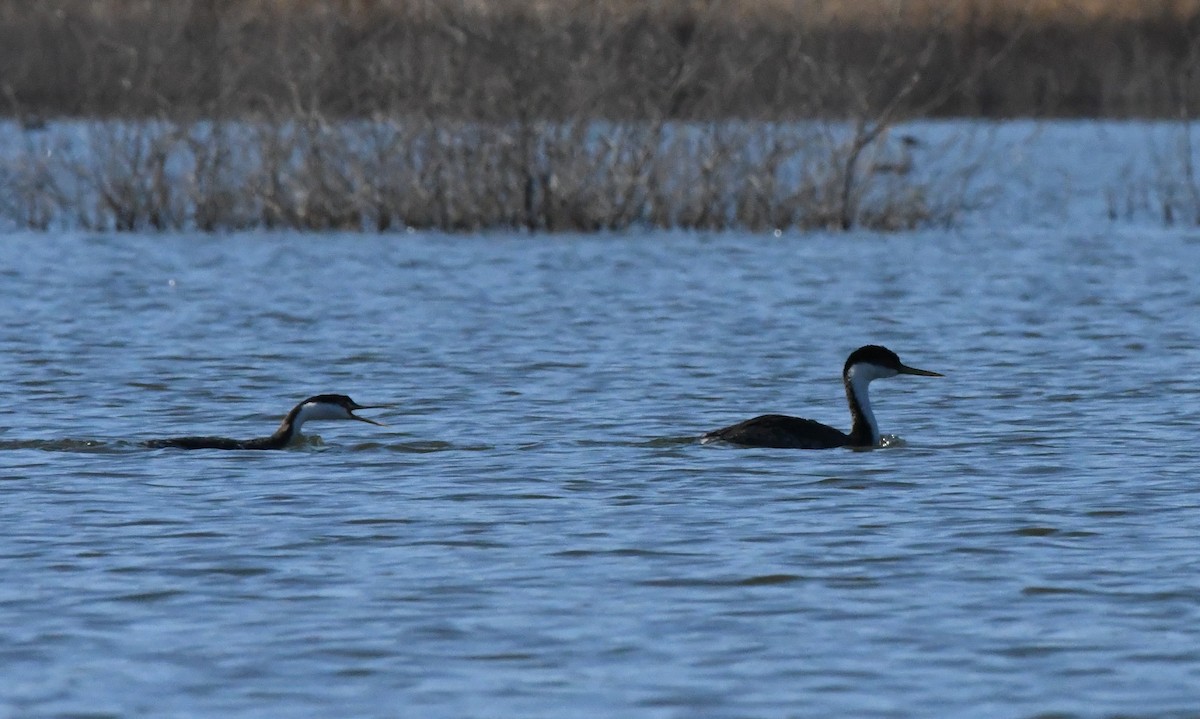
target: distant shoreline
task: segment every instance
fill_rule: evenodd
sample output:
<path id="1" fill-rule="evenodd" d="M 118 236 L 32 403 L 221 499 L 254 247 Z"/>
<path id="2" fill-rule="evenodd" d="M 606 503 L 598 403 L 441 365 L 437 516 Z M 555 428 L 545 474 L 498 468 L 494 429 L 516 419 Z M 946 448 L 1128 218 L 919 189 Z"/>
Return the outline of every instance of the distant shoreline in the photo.
<path id="1" fill-rule="evenodd" d="M 907 117 L 1193 117 L 1200 92 L 1196 47 L 1200 46 L 1200 0 L 1147 0 L 1135 3 L 1065 0 L 1013 3 L 1002 0 L 723 0 L 666 0 L 655 4 L 623 0 L 521 0 L 449 3 L 434 0 L 157 0 L 150 2 L 41 0 L 0 5 L 0 114 L 33 126 L 49 118 L 275 118 L 308 114 L 342 118 L 421 116 L 470 120 L 603 118 L 614 120 L 788 119 L 875 116 L 912 83 L 893 111 Z"/>

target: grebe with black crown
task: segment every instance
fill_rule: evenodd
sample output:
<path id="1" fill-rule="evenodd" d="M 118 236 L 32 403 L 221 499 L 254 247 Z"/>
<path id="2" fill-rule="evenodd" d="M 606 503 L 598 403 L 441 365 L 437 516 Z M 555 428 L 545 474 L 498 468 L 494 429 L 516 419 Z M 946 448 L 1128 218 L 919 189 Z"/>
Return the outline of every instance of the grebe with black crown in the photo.
<path id="1" fill-rule="evenodd" d="M 315 420 L 356 420 L 380 426 L 386 426 L 379 422 L 353 414 L 354 410 L 379 408 L 383 406 L 361 406 L 346 395 L 324 394 L 311 397 L 296 405 L 285 417 L 277 430 L 271 436 L 245 440 L 239 440 L 220 437 L 180 437 L 150 440 L 144 444 L 149 447 L 158 448 L 247 450 L 276 450 L 286 448 L 299 434 L 304 422 Z"/>
<path id="2" fill-rule="evenodd" d="M 849 354 L 842 375 L 853 424 L 849 434 L 812 420 L 776 414 L 763 415 L 737 424 L 707 433 L 700 439 L 704 443 L 723 441 L 743 446 L 802 449 L 826 449 L 840 447 L 871 447 L 881 445 L 881 436 L 869 402 L 868 385 L 874 379 L 891 377 L 902 374 L 938 377 L 942 374 L 903 365 L 896 353 L 877 345 L 866 345 Z"/>

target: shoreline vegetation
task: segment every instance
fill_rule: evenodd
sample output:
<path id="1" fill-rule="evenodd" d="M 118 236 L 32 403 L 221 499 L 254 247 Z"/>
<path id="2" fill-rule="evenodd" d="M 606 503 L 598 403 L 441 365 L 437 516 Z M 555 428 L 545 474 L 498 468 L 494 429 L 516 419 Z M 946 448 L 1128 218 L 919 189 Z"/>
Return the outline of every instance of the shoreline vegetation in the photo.
<path id="1" fill-rule="evenodd" d="M 911 170 L 916 139 L 902 132 L 904 122 L 938 117 L 1019 117 L 1192 118 L 1200 79 L 1200 0 L 1024 0 L 357 0 L 0 0 L 0 114 L 11 118 L 0 147 L 0 222 L 31 228 L 218 231 L 251 228 L 374 230 L 394 229 L 588 231 L 646 227 L 701 229 L 905 229 L 952 222 L 969 200 L 970 163 L 948 176 Z"/>

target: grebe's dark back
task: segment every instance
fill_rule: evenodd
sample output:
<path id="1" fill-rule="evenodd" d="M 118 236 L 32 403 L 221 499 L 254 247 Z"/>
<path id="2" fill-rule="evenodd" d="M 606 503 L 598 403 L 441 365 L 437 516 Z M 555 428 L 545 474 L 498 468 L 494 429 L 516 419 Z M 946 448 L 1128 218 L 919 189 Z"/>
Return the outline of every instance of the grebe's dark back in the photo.
<path id="1" fill-rule="evenodd" d="M 356 420 L 382 426 L 382 423 L 353 414 L 354 410 L 377 408 L 381 407 L 360 405 L 346 395 L 324 394 L 311 397 L 296 405 L 285 417 L 277 430 L 271 436 L 245 440 L 239 440 L 220 437 L 180 437 L 150 440 L 145 443 L 148 447 L 157 448 L 251 450 L 276 450 L 286 448 L 299 433 L 303 424 L 311 420 Z"/>
<path id="2" fill-rule="evenodd" d="M 843 381 L 852 418 L 852 427 L 849 434 L 812 420 L 776 414 L 764 415 L 702 435 L 702 443 L 723 441 L 745 446 L 805 449 L 823 449 L 847 446 L 852 447 L 865 447 L 878 446 L 881 440 L 879 430 L 869 402 L 868 385 L 872 380 L 904 374 L 924 376 L 944 376 L 935 372 L 918 369 L 904 365 L 895 353 L 882 346 L 868 345 L 859 348 L 850 354 L 843 368 Z"/>

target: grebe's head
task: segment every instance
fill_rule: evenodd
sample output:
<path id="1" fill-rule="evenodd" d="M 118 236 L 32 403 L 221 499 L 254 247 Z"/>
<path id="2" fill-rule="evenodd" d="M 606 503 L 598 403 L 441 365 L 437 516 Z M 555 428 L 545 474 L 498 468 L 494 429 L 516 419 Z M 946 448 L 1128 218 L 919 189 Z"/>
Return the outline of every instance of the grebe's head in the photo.
<path id="1" fill-rule="evenodd" d="M 348 396 L 336 394 L 324 394 L 311 397 L 300 403 L 297 407 L 294 422 L 297 426 L 308 420 L 357 420 L 380 426 L 386 426 L 377 421 L 356 415 L 352 412 L 356 410 L 378 408 L 383 407 L 378 405 L 371 406 L 358 404 Z"/>
<path id="2" fill-rule="evenodd" d="M 859 348 L 850 354 L 844 367 L 844 377 L 868 384 L 873 379 L 892 377 L 901 374 L 939 377 L 944 375 L 931 371 L 914 368 L 903 364 L 896 353 L 880 345 L 868 345 Z"/>

